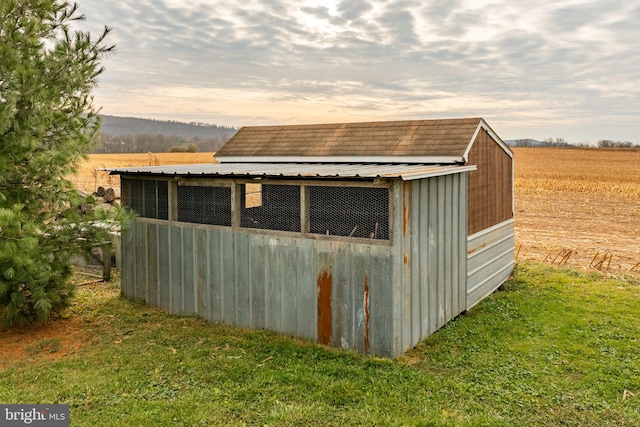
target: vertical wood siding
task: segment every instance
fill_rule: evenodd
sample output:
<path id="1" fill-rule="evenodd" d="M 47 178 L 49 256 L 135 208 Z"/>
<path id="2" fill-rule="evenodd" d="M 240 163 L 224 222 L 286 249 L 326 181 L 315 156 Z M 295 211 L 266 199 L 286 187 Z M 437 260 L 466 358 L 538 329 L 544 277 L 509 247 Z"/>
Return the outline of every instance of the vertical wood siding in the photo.
<path id="1" fill-rule="evenodd" d="M 481 129 L 469 154 L 468 164 L 477 165 L 477 170 L 469 172 L 469 202 L 468 235 L 473 234 L 509 219 L 513 218 L 513 160 L 490 136 L 485 130 Z"/>

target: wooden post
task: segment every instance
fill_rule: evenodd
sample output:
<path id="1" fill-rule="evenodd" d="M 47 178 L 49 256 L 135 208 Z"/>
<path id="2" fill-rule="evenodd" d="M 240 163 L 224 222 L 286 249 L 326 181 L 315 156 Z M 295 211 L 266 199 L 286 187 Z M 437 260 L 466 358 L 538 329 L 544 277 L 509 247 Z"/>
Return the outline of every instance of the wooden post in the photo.
<path id="1" fill-rule="evenodd" d="M 112 247 L 111 244 L 105 244 L 100 247 L 102 254 L 102 259 L 103 271 L 102 275 L 103 281 L 108 282 L 110 281 L 111 271 L 111 251 Z"/>

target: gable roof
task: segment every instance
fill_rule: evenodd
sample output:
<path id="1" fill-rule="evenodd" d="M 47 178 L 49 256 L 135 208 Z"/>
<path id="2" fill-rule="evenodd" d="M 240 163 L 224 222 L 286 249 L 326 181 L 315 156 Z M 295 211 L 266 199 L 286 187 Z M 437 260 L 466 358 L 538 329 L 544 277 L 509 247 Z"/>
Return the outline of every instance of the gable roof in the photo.
<path id="1" fill-rule="evenodd" d="M 471 146 L 480 128 L 488 130 L 494 139 L 508 151 L 509 149 L 481 118 L 465 118 L 459 119 L 424 120 L 349 123 L 276 126 L 251 126 L 241 128 L 216 154 L 216 159 L 222 163 L 237 162 L 346 162 L 381 163 L 465 163 Z"/>

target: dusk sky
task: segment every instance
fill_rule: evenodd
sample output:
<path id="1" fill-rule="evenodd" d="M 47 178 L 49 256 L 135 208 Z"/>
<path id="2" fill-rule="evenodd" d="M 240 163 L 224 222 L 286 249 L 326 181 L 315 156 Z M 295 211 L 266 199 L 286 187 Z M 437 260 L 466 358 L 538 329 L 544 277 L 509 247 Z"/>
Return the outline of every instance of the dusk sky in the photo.
<path id="1" fill-rule="evenodd" d="M 107 71 L 100 77 L 94 100 L 104 114 L 239 126 L 469 117 L 483 117 L 503 139 L 560 137 L 575 143 L 612 139 L 640 144 L 640 0 L 546 0 L 524 1 L 456 0 L 443 1 L 311 0 L 214 0 L 210 1 L 140 0 L 129 2 L 106 0 L 80 0 L 80 10 L 88 19 L 80 25 L 97 36 L 104 24 L 114 28 L 110 41 L 116 45 L 116 54 L 102 61 Z"/>

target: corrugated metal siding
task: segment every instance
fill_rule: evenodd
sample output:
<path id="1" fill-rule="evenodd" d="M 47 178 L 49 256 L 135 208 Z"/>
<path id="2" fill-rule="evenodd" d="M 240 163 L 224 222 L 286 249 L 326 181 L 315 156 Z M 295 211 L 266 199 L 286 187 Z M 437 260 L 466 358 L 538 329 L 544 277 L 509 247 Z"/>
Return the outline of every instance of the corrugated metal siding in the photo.
<path id="1" fill-rule="evenodd" d="M 473 235 L 468 237 L 467 288 L 467 307 L 470 308 L 492 292 L 505 282 L 513 271 L 514 265 L 515 240 L 514 235 L 514 220 L 510 219 Z"/>
<path id="2" fill-rule="evenodd" d="M 477 170 L 469 173 L 469 208 L 468 235 L 473 234 L 509 219 L 513 218 L 513 159 L 491 137 L 485 130 L 481 129 L 469 154 L 468 164 L 477 165 Z"/>
<path id="3" fill-rule="evenodd" d="M 397 302 L 394 306 L 398 323 L 396 330 L 396 354 L 402 353 L 433 333 L 466 309 L 466 274 L 467 251 L 466 240 L 467 218 L 467 174 L 463 173 L 402 184 L 402 212 L 396 215 L 396 235 L 402 236 L 402 242 L 396 243 L 396 265 L 399 270 L 400 283 L 394 289 Z"/>
<path id="4" fill-rule="evenodd" d="M 123 252 L 122 293 L 129 298 L 138 298 L 173 313 L 201 315 L 211 321 L 259 329 L 264 328 L 367 354 L 395 357 L 412 347 L 467 309 L 467 172 L 407 182 L 393 181 L 391 195 L 391 244 L 364 243 L 345 240 L 312 239 L 266 232 L 137 218 L 123 236 Z"/>
<path id="5" fill-rule="evenodd" d="M 211 321 L 259 329 L 263 328 L 314 340 L 318 340 L 318 300 L 320 279 L 323 275 L 331 281 L 327 308 L 330 321 L 330 345 L 381 356 L 396 356 L 392 343 L 392 263 L 390 246 L 310 239 L 179 224 L 160 223 L 153 220 L 136 219 L 123 236 L 123 259 L 122 292 L 126 297 L 142 299 L 173 313 L 201 315 Z"/>

